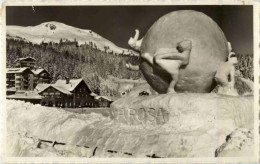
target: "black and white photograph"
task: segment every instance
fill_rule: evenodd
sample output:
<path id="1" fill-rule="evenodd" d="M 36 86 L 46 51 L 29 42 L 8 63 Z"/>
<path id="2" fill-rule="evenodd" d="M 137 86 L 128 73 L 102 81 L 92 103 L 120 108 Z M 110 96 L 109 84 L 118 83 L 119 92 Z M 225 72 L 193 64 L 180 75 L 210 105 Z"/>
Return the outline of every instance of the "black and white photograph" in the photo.
<path id="1" fill-rule="evenodd" d="M 48 5 L 44 5 L 6 5 L 4 12 L 4 50 L 2 79 L 4 114 L 5 139 L 3 153 L 5 158 L 20 157 L 35 157 L 59 159 L 75 157 L 83 159 L 126 159 L 125 162 L 135 158 L 144 160 L 191 159 L 209 158 L 218 161 L 224 160 L 240 162 L 246 161 L 250 162 L 259 161 L 259 142 L 258 115 L 259 94 L 254 82 L 259 81 L 256 71 L 259 64 L 256 43 L 259 33 L 254 26 L 259 15 L 255 16 L 256 6 L 252 3 L 241 5 L 236 4 L 194 5 L 142 5 L 87 5 Z M 198 162 L 208 162 L 203 160 Z"/>

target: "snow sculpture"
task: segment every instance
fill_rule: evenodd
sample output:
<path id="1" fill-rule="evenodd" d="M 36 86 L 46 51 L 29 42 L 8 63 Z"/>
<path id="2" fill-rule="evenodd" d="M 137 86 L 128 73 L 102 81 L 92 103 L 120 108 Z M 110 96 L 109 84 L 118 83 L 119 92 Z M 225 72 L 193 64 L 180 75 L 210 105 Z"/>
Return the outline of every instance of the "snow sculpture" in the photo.
<path id="1" fill-rule="evenodd" d="M 200 12 L 189 10 L 182 10 L 169 13 L 162 17 L 153 24 L 142 39 L 138 40 L 139 34 L 138 29 L 134 38 L 130 38 L 129 45 L 140 52 L 140 69 L 150 86 L 159 93 L 175 92 L 186 92 L 201 93 L 210 92 L 216 85 L 214 77 L 218 67 L 221 63 L 225 62 L 228 56 L 228 46 L 227 41 L 222 31 L 212 19 Z M 130 64 L 128 68 L 133 68 Z M 185 56 L 182 60 L 181 56 Z M 134 67 L 136 71 L 138 69 Z"/>
<path id="2" fill-rule="evenodd" d="M 233 95 L 238 95 L 238 94 L 234 87 L 235 83 L 235 69 L 234 65 L 238 63 L 236 55 L 234 52 L 230 52 L 232 51 L 232 48 L 230 42 L 228 42 L 229 53 L 228 60 L 227 62 L 223 63 L 220 64 L 219 68 L 216 73 L 215 78 L 216 81 L 219 86 L 218 93 L 222 94 Z"/>
<path id="3" fill-rule="evenodd" d="M 139 36 L 139 30 L 137 29 L 135 30 L 135 34 L 134 38 L 131 37 L 128 42 L 129 45 L 134 49 L 139 51 L 140 49 L 140 47 L 142 43 L 142 39 L 138 40 Z"/>

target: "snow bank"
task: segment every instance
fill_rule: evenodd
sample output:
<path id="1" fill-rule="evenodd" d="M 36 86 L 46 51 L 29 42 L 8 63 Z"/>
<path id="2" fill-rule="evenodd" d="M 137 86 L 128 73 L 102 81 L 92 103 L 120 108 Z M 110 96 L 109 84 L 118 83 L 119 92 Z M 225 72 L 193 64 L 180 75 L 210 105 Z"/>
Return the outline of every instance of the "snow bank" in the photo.
<path id="1" fill-rule="evenodd" d="M 127 124 L 142 124 L 147 123 L 155 125 L 162 124 L 169 126 L 176 129 L 184 128 L 192 130 L 202 127 L 207 123 L 207 125 L 215 125 L 216 121 L 220 121 L 217 125 L 223 128 L 227 126 L 228 129 L 236 127 L 242 128 L 244 127 L 249 128 L 253 128 L 253 96 L 227 96 L 215 94 L 204 94 L 180 93 L 178 94 L 165 94 L 149 96 L 138 96 L 138 94 L 131 94 L 127 97 L 120 99 L 112 104 L 112 117 L 114 119 Z"/>
<path id="2" fill-rule="evenodd" d="M 70 142 L 73 138 L 74 134 L 79 131 L 84 127 L 88 125 L 90 126 L 94 126 L 96 122 L 104 121 L 110 119 L 99 114 L 92 113 L 87 115 L 68 112 L 62 109 L 44 107 L 39 105 L 34 105 L 29 103 L 25 103 L 22 101 L 8 100 L 7 107 L 7 127 L 9 131 L 17 131 L 21 133 L 27 133 L 33 136 L 44 140 L 48 140 L 62 142 Z"/>
<path id="3" fill-rule="evenodd" d="M 216 156 L 219 157 L 238 156 L 243 156 L 246 154 L 254 154 L 254 145 L 253 138 L 254 140 L 253 134 L 254 136 L 253 132 L 247 129 L 237 129 L 229 135 L 227 136 L 226 141 L 224 144 L 219 147 L 216 151 Z"/>
<path id="4" fill-rule="evenodd" d="M 71 145 L 61 145 L 53 147 L 52 144 L 51 144 L 47 142 L 39 141 L 39 139 L 19 133 L 15 132 L 11 132 L 13 133 L 9 133 L 7 142 L 8 148 L 7 152 L 6 150 L 7 156 L 12 156 L 33 157 L 67 157 L 71 156 L 84 157 L 91 157 L 92 155 L 93 150 L 82 147 L 75 146 Z"/>
<path id="5" fill-rule="evenodd" d="M 216 149 L 226 142 L 226 136 L 232 133 L 235 129 L 245 127 L 251 130 L 253 129 L 253 97 L 225 97 L 214 94 L 174 94 L 170 95 L 143 96 L 139 97 L 135 96 L 119 99 L 112 104 L 113 108 L 110 112 L 111 118 L 104 117 L 98 114 L 90 114 L 86 115 L 67 112 L 61 109 L 43 107 L 41 106 L 12 100 L 8 100 L 7 111 L 8 115 L 7 120 L 8 131 L 10 135 L 14 137 L 8 137 L 8 145 L 10 156 L 73 156 L 96 157 L 214 157 Z M 35 138 L 35 140 L 25 143 L 23 137 L 15 137 L 16 133 L 24 134 L 25 138 Z M 51 142 L 46 147 L 46 142 L 41 140 Z M 242 154 L 246 156 L 249 154 Z"/>
<path id="6" fill-rule="evenodd" d="M 216 148 L 225 143 L 226 137 L 236 129 L 239 128 L 246 128 L 253 131 L 254 122 L 253 101 L 253 96 L 233 97 L 235 96 L 223 96 L 216 94 L 193 94 L 181 93 L 179 94 L 169 94 L 149 96 L 139 96 L 135 94 L 132 94 L 125 98 L 119 99 L 112 104 L 112 118 L 123 124 L 130 125 L 145 125 L 145 127 L 159 127 L 160 131 L 157 131 L 158 138 L 148 139 L 149 141 L 154 140 L 154 146 L 163 148 L 165 152 L 157 150 L 153 153 L 163 156 L 172 157 L 195 157 L 193 156 L 202 157 L 214 155 Z M 240 153 L 236 154 L 232 156 L 249 156 L 253 154 L 248 153 L 244 154 Z M 164 136 L 164 139 L 160 138 Z"/>

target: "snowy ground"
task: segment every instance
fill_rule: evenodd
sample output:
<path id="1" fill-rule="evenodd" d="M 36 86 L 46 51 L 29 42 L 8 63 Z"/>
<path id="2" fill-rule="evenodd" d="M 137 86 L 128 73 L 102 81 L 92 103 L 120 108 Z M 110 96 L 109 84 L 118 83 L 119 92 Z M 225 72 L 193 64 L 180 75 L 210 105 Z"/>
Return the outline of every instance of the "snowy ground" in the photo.
<path id="1" fill-rule="evenodd" d="M 109 115 L 109 113 L 111 109 L 109 108 L 62 108 L 63 110 L 75 113 L 82 114 L 89 114 L 94 113 L 101 114 L 103 116 L 108 117 Z"/>
<path id="2" fill-rule="evenodd" d="M 78 146 L 75 144 L 68 144 L 65 146 L 58 144 L 54 147 L 52 146 L 55 141 L 60 143 L 64 143 L 71 142 L 73 134 L 80 131 L 84 126 L 90 125 L 96 122 L 102 121 L 109 120 L 109 118 L 93 112 L 89 114 L 78 114 L 66 111 L 62 109 L 57 108 L 45 107 L 39 105 L 35 105 L 21 101 L 7 100 L 7 110 L 8 114 L 7 121 L 7 128 L 8 132 L 7 137 L 7 148 L 8 146 L 7 155 L 10 156 L 69 156 L 73 154 L 73 156 L 87 156 L 85 151 L 89 151 L 83 146 Z M 61 149 L 59 151 L 59 146 L 63 147 Z"/>
<path id="3" fill-rule="evenodd" d="M 13 100 L 7 100 L 7 156 L 63 156 L 92 157 L 204 157 L 227 156 L 252 156 L 253 147 L 253 139 L 252 135 L 253 129 L 253 96 L 237 97 L 224 97 L 213 94 L 173 94 L 171 95 L 160 95 L 136 97 L 134 95 L 118 100 L 112 104 L 111 113 L 110 117 L 106 117 L 101 114 L 96 113 L 82 114 L 74 113 L 57 108 L 45 107 Z M 231 139 L 227 140 L 227 136 L 231 136 Z"/>

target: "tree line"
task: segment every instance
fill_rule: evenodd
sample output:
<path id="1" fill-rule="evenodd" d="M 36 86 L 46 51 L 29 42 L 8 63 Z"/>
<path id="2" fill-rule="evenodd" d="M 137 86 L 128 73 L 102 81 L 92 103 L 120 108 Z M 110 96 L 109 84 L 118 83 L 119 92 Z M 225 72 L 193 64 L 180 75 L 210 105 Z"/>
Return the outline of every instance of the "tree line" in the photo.
<path id="1" fill-rule="evenodd" d="M 137 71 L 132 71 L 126 68 L 125 65 L 127 63 L 138 64 L 139 58 L 135 56 L 126 56 L 122 54 L 116 54 L 110 51 L 103 51 L 97 48 L 97 46 L 93 43 L 86 43 L 80 46 L 76 40 L 72 41 L 64 41 L 62 40 L 58 43 L 51 42 L 47 43 L 43 42 L 40 44 L 35 44 L 22 40 L 8 38 L 6 43 L 7 57 L 7 67 L 15 67 L 15 59 L 23 57 L 32 57 L 36 59 L 36 67 L 40 67 L 46 69 L 50 74 L 52 78 L 52 83 L 54 83 L 59 79 L 65 79 L 65 77 L 74 78 L 83 78 L 88 84 L 92 91 L 96 90 L 97 92 L 104 93 L 111 96 L 115 96 L 118 94 L 113 89 L 109 90 L 109 88 L 105 87 L 101 87 L 101 79 L 107 79 L 107 76 L 110 75 L 120 78 L 129 79 L 141 79 L 141 73 Z M 107 46 L 106 50 L 110 48 Z"/>
<path id="2" fill-rule="evenodd" d="M 76 39 L 74 41 L 62 40 L 58 43 L 51 42 L 47 43 L 43 42 L 40 44 L 36 44 L 20 39 L 7 38 L 6 46 L 7 54 L 7 67 L 15 67 L 15 60 L 18 58 L 31 56 L 36 59 L 36 66 L 46 69 L 50 74 L 52 78 L 52 83 L 54 83 L 59 79 L 65 79 L 65 77 L 74 78 L 83 78 L 92 90 L 99 94 L 110 96 L 118 96 L 116 89 L 101 85 L 102 81 L 103 80 L 107 79 L 108 75 L 123 79 L 140 79 L 142 76 L 140 71 L 133 71 L 126 68 L 125 64 L 128 63 L 135 65 L 139 65 L 139 57 L 135 56 L 128 56 L 121 54 L 116 54 L 112 51 L 110 51 L 108 46 L 104 47 L 105 51 L 98 49 L 96 45 L 92 42 L 79 45 Z M 254 80 L 253 61 L 253 54 L 237 54 L 239 62 L 235 69 L 239 70 L 242 76 L 247 79 Z M 242 84 L 236 87 L 242 89 L 246 88 Z"/>

